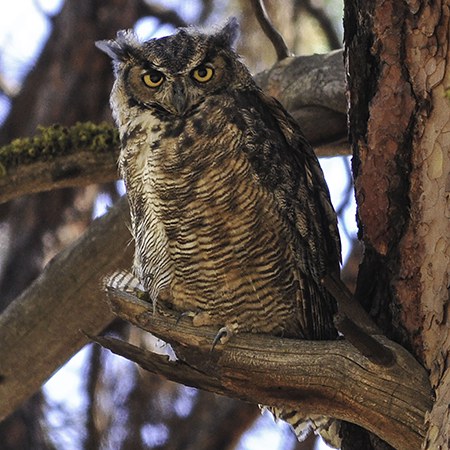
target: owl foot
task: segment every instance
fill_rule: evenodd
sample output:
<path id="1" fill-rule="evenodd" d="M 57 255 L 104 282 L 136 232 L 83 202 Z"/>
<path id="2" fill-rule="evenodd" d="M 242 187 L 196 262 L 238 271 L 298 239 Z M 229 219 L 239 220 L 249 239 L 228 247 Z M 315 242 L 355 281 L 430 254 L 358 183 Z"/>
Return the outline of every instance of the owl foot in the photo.
<path id="1" fill-rule="evenodd" d="M 191 317 L 193 326 L 197 327 L 206 326 L 210 326 L 217 325 L 217 320 L 214 319 L 210 312 L 204 311 L 197 312 L 193 311 L 185 311 L 180 314 L 177 320 L 177 324 L 183 317 Z M 232 324 L 230 325 L 226 325 L 219 329 L 214 339 L 212 345 L 211 350 L 212 352 L 217 344 L 226 344 L 236 331 L 239 325 L 236 324 Z"/>

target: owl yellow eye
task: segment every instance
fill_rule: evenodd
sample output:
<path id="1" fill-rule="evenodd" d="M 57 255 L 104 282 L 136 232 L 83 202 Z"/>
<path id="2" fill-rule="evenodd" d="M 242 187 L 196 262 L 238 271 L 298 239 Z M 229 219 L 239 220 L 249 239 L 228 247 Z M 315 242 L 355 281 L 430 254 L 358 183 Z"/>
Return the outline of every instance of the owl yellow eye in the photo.
<path id="1" fill-rule="evenodd" d="M 144 74 L 142 78 L 145 85 L 151 88 L 155 88 L 161 85 L 164 79 L 164 76 L 159 72 L 155 70 L 148 73 Z"/>
<path id="2" fill-rule="evenodd" d="M 210 80 L 213 76 L 214 75 L 214 71 L 212 67 L 204 65 L 202 65 L 192 71 L 192 76 L 197 82 L 204 83 Z"/>

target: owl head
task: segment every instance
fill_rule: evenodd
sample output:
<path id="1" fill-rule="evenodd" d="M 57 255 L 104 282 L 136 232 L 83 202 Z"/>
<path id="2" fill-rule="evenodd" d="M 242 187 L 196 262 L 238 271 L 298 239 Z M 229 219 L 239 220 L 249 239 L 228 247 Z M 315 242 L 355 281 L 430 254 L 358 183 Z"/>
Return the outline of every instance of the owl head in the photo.
<path id="1" fill-rule="evenodd" d="M 97 41 L 96 46 L 112 58 L 116 77 L 114 89 L 117 97 L 124 98 L 121 107 L 155 110 L 163 116 L 183 116 L 194 110 L 206 97 L 229 90 L 244 89 L 253 84 L 251 76 L 246 68 L 239 60 L 233 48 L 238 35 L 238 24 L 236 19 L 232 18 L 218 32 L 207 34 L 193 28 L 181 28 L 173 35 L 144 42 L 140 42 L 132 30 L 119 31 L 115 40 Z"/>

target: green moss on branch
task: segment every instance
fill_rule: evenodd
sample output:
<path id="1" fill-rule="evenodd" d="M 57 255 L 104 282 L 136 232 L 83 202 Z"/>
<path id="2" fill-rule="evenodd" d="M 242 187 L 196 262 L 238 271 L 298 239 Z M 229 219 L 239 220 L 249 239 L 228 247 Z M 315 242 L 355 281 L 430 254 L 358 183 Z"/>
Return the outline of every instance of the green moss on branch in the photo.
<path id="1" fill-rule="evenodd" d="M 105 123 L 97 124 L 90 122 L 78 123 L 71 127 L 67 127 L 56 124 L 49 127 L 39 127 L 40 134 L 31 138 L 14 139 L 11 143 L 0 148 L 0 176 L 5 176 L 11 168 L 40 161 L 41 162 L 50 160 L 60 156 L 74 153 L 82 149 L 89 152 L 98 153 L 106 153 L 117 152 L 119 147 L 119 140 L 117 131 L 109 124 Z"/>

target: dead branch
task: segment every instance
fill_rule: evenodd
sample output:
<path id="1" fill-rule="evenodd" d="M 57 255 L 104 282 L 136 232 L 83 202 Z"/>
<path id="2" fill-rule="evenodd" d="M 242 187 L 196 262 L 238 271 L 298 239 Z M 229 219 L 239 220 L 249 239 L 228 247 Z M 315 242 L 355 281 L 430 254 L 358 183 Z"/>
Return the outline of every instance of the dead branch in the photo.
<path id="1" fill-rule="evenodd" d="M 295 5 L 297 15 L 303 9 L 312 17 L 317 21 L 326 37 L 327 38 L 330 49 L 337 49 L 342 47 L 342 41 L 339 37 L 334 26 L 333 22 L 326 12 L 322 6 L 319 6 L 321 2 L 314 2 L 310 0 L 296 0 Z"/>
<path id="2" fill-rule="evenodd" d="M 149 304 L 134 297 L 111 296 L 110 300 L 113 311 L 119 317 L 153 334 L 171 344 L 179 358 L 176 362 L 115 339 L 104 337 L 92 338 L 97 342 L 112 351 L 136 362 L 149 371 L 161 374 L 174 381 L 256 403 L 290 407 L 301 409 L 306 414 L 323 414 L 355 423 L 373 432 L 399 450 L 419 449 L 426 432 L 424 421 L 426 413 L 432 405 L 431 390 L 426 372 L 404 348 L 382 336 L 375 337 L 384 346 L 390 349 L 396 358 L 391 367 L 382 367 L 371 362 L 346 341 L 303 341 L 259 335 L 244 334 L 233 337 L 226 345 L 219 345 L 211 352 L 211 345 L 217 330 L 205 327 L 193 327 L 189 318 L 185 317 L 180 320 L 166 311 L 154 315 Z"/>
<path id="3" fill-rule="evenodd" d="M 282 36 L 275 28 L 271 22 L 266 10 L 264 4 L 263 0 L 251 0 L 251 4 L 256 17 L 260 26 L 264 33 L 271 42 L 274 48 L 277 55 L 277 60 L 280 61 L 287 57 L 291 56 L 287 46 Z"/>

